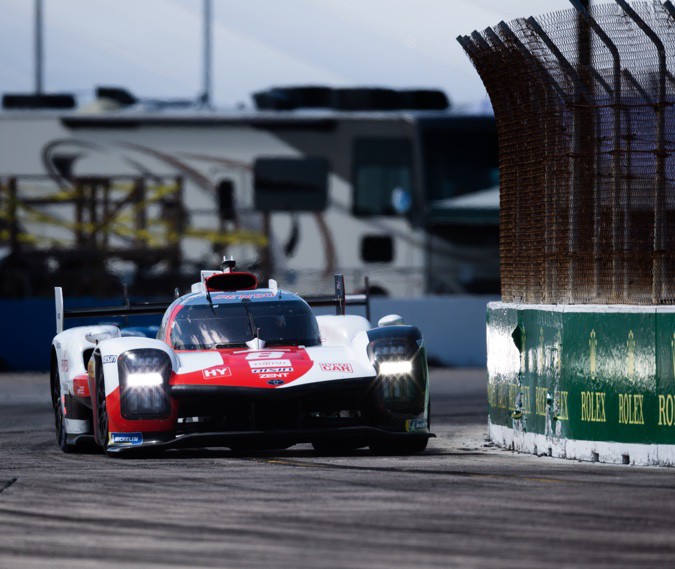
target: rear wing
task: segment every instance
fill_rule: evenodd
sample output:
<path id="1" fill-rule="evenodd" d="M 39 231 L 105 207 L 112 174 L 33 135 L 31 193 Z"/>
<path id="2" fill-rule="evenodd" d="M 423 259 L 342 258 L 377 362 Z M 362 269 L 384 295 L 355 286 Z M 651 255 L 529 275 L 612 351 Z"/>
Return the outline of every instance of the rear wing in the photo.
<path id="1" fill-rule="evenodd" d="M 64 309 L 63 294 L 62 287 L 55 287 L 56 323 L 57 334 L 64 330 L 64 319 L 69 318 L 106 317 L 121 317 L 133 315 L 140 315 L 163 314 L 170 305 L 168 302 L 148 303 L 131 304 L 127 299 L 127 304 L 119 306 L 103 307 L 80 309 Z"/>
<path id="2" fill-rule="evenodd" d="M 127 298 L 126 305 L 117 306 L 66 310 L 64 306 L 62 287 L 55 287 L 56 326 L 57 334 L 62 332 L 64 328 L 64 319 L 69 318 L 110 317 L 121 317 L 135 315 L 142 315 L 163 314 L 170 305 L 170 302 L 143 303 L 131 304 Z M 369 280 L 365 276 L 365 294 L 345 294 L 344 278 L 343 274 L 335 274 L 335 295 L 326 295 L 303 297 L 310 306 L 336 306 L 336 315 L 344 315 L 346 311 L 346 306 L 360 305 L 365 307 L 366 317 L 370 322 L 370 303 Z"/>
<path id="3" fill-rule="evenodd" d="M 335 295 L 331 295 L 309 296 L 303 297 L 310 306 L 336 306 L 336 315 L 344 315 L 346 312 L 346 305 L 357 305 L 365 306 L 366 319 L 370 321 L 370 289 L 368 277 L 365 277 L 365 292 L 361 294 L 345 294 L 344 276 L 341 274 L 334 275 L 335 281 Z"/>

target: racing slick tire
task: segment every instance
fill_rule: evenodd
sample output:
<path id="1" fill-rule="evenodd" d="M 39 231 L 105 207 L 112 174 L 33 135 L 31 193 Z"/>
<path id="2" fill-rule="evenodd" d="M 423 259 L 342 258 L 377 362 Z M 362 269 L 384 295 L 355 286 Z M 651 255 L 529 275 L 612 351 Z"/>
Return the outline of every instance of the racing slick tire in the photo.
<path id="1" fill-rule="evenodd" d="M 52 354 L 52 360 L 50 370 L 50 386 L 52 401 L 52 407 L 54 412 L 55 420 L 56 440 L 59 447 L 63 452 L 69 453 L 77 451 L 77 445 L 67 441 L 67 432 L 65 422 L 65 417 L 63 409 L 63 403 L 59 373 L 55 354 Z"/>
<path id="2" fill-rule="evenodd" d="M 416 438 L 412 440 L 393 441 L 387 440 L 372 440 L 369 445 L 371 452 L 378 455 L 409 455 L 423 452 L 426 448 L 429 440 L 426 438 Z"/>
<path id="3" fill-rule="evenodd" d="M 100 366 L 96 366 L 96 399 L 95 397 L 97 423 L 96 436 L 96 442 L 106 454 L 107 452 L 108 443 L 109 439 L 108 418 L 105 391 L 105 384 L 104 379 L 100 371 Z"/>

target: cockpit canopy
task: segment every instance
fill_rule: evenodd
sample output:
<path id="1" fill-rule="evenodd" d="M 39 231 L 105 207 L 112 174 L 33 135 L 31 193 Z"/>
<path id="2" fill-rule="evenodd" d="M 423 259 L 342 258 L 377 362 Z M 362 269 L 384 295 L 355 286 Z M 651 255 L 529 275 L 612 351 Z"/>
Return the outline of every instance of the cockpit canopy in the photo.
<path id="1" fill-rule="evenodd" d="M 174 349 L 197 350 L 217 348 L 244 347 L 246 342 L 252 340 L 259 334 L 259 338 L 265 341 L 266 346 L 292 345 L 315 346 L 321 343 L 317 321 L 309 306 L 301 300 L 289 300 L 269 302 L 259 301 L 252 302 L 244 300 L 242 302 L 214 305 L 204 304 L 186 305 L 177 314 L 170 330 L 170 343 Z"/>

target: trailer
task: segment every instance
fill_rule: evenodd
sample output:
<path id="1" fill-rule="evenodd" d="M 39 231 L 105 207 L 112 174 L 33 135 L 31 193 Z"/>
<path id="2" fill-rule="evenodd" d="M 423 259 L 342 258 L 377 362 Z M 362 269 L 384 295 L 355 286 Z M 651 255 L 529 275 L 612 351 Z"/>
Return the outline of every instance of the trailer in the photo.
<path id="1" fill-rule="evenodd" d="M 348 93 L 359 105 L 305 104 L 301 101 L 279 103 L 279 90 L 256 94 L 258 109 L 223 111 L 144 104 L 122 98 L 115 90 L 101 90 L 93 108 L 51 109 L 5 108 L 0 114 L 0 197 L 5 215 L 0 220 L 0 239 L 6 255 L 0 267 L 5 295 L 28 289 L 39 295 L 44 287 L 34 276 L 66 271 L 91 273 L 93 265 L 113 277 L 108 283 L 128 283 L 134 291 L 149 293 L 170 277 L 178 282 L 196 266 L 228 253 L 264 278 L 274 273 L 282 286 L 302 293 L 329 289 L 336 271 L 355 279 L 347 286 L 358 289 L 368 273 L 373 292 L 395 296 L 417 296 L 428 293 L 494 292 L 498 291 L 498 232 L 486 240 L 486 229 L 473 230 L 460 223 L 449 227 L 440 211 L 445 200 L 498 185 L 497 142 L 493 116 L 453 113 L 432 97 L 430 103 L 394 105 L 369 91 L 366 104 L 360 91 Z M 81 293 L 91 293 L 92 286 L 83 281 Z M 297 89 L 284 92 L 297 97 Z"/>

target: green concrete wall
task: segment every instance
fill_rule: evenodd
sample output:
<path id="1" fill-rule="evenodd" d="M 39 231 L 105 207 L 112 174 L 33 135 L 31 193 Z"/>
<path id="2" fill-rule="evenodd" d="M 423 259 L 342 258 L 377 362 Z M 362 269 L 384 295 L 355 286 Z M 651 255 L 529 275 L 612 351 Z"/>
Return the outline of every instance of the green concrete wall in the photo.
<path id="1" fill-rule="evenodd" d="M 583 307 L 533 307 L 495 303 L 489 305 L 487 317 L 489 417 L 492 423 L 526 432 L 569 439 L 654 444 L 675 444 L 675 312 L 667 309 L 651 308 L 643 311 L 607 306 L 607 310 Z"/>

